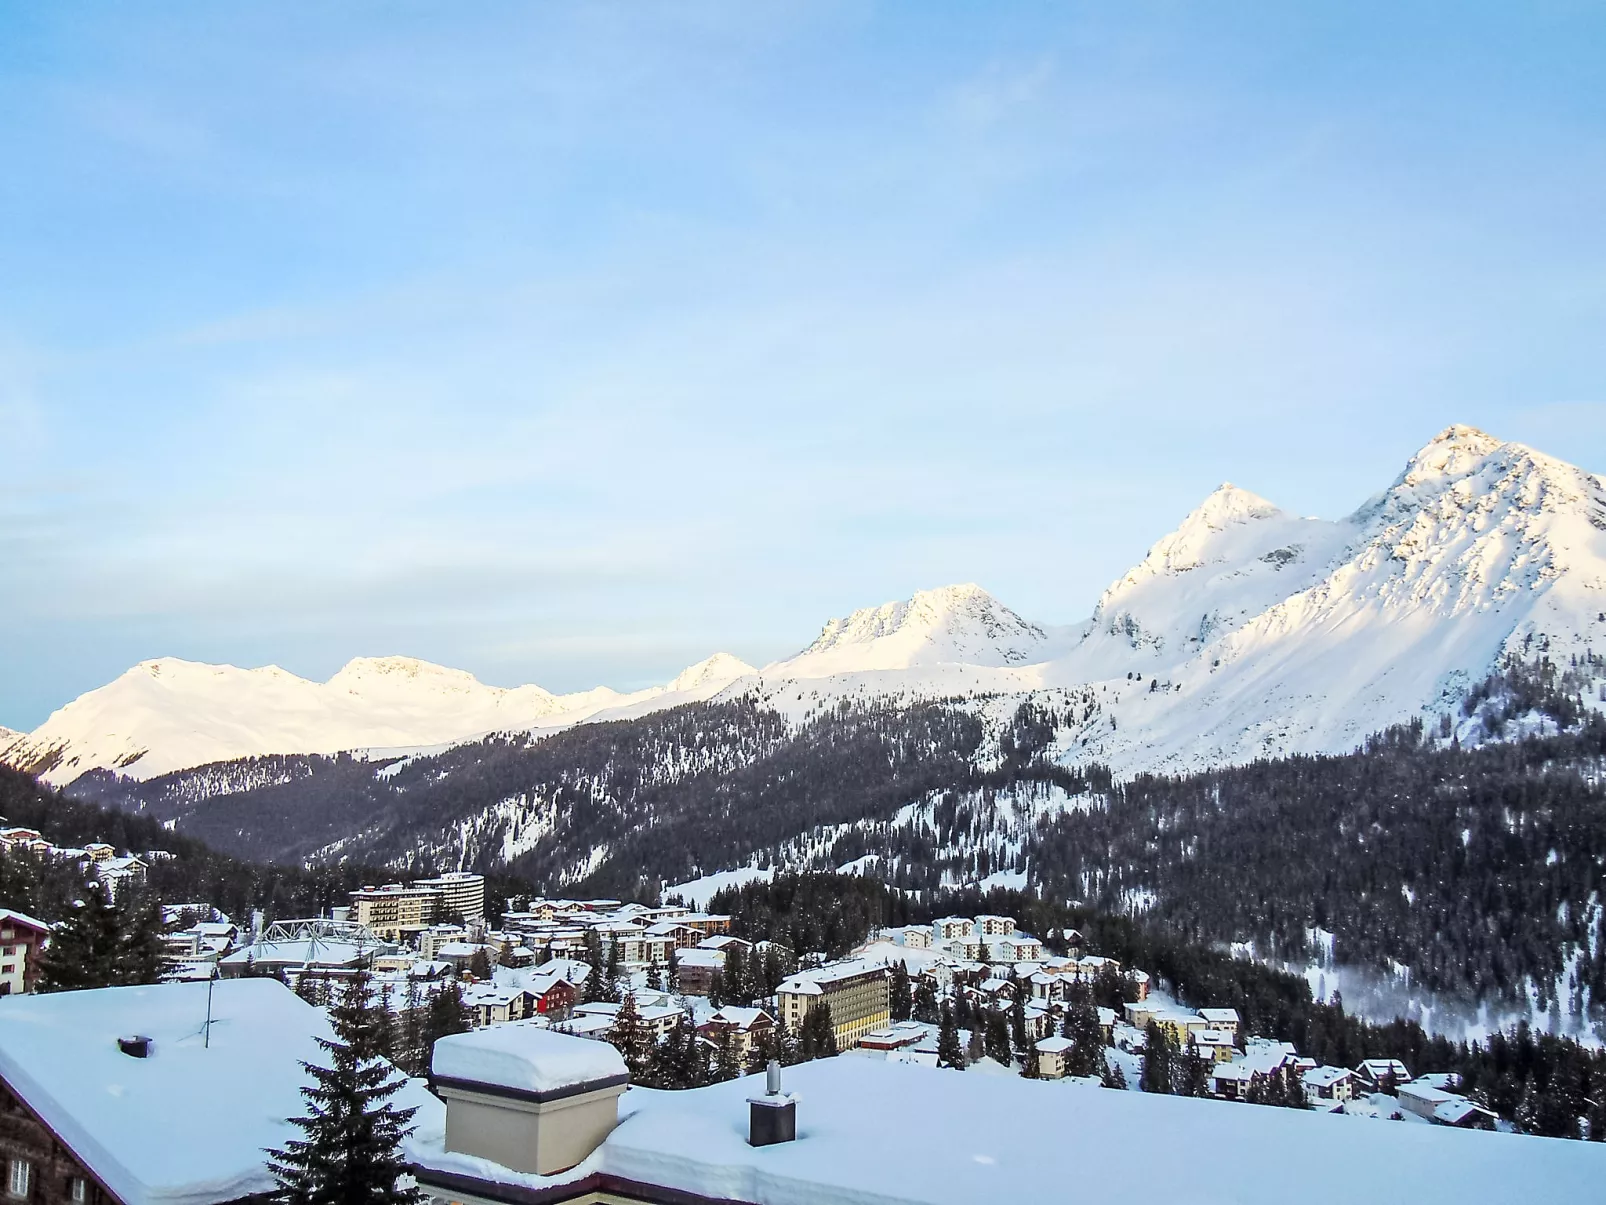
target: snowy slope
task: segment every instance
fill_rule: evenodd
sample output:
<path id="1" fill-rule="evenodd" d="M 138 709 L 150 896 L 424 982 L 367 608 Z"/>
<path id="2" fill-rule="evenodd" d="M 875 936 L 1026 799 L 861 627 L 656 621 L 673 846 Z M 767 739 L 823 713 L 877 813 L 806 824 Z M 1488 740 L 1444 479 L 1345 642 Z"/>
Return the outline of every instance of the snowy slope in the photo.
<path id="1" fill-rule="evenodd" d="M 41 727 L 0 752 L 12 764 L 35 770 L 48 781 L 63 786 L 92 768 L 108 768 L 141 780 L 190 766 L 272 753 L 329 753 L 345 750 L 453 744 L 492 731 L 566 725 L 603 713 L 674 705 L 708 697 L 753 669 L 723 653 L 686 670 L 671 684 L 625 695 L 606 688 L 560 696 L 533 685 L 507 689 L 485 685 L 466 672 L 403 657 L 357 658 L 324 683 L 309 681 L 274 666 L 252 669 L 200 664 L 171 658 L 142 662 L 111 683 L 78 698 L 53 714 Z"/>
<path id="2" fill-rule="evenodd" d="M 321 685 L 272 667 L 248 670 L 167 660 L 148 662 L 66 706 L 28 737 L 0 743 L 0 757 L 64 784 L 94 766 L 145 778 L 186 766 L 261 753 L 438 747 L 507 728 L 546 733 L 589 721 L 633 718 L 680 703 L 746 693 L 798 720 L 836 699 L 968 698 L 994 724 L 1034 694 L 1066 717 L 1056 751 L 1068 762 L 1103 760 L 1119 772 L 1189 769 L 1299 751 L 1345 751 L 1381 728 L 1419 716 L 1436 721 L 1506 653 L 1561 659 L 1606 642 L 1606 487 L 1597 476 L 1525 447 L 1456 425 L 1432 439 L 1387 489 L 1345 519 L 1302 518 L 1232 484 L 1220 487 L 1105 591 L 1084 623 L 1055 629 L 1027 621 L 976 585 L 949 586 L 831 620 L 805 650 L 760 672 L 724 653 L 692 667 L 665 686 L 624 695 L 604 688 L 560 697 L 532 685 L 509 690 L 486 686 L 466 673 L 404 658 L 358 659 Z"/>
<path id="3" fill-rule="evenodd" d="M 1026 621 L 975 584 L 965 584 L 918 592 L 909 600 L 859 610 L 828 622 L 814 642 L 795 657 L 765 667 L 766 678 L 806 679 L 871 670 L 898 670 L 947 664 L 998 667 L 1029 664 L 1043 660 L 1066 641 L 1064 629 L 1048 629 Z"/>

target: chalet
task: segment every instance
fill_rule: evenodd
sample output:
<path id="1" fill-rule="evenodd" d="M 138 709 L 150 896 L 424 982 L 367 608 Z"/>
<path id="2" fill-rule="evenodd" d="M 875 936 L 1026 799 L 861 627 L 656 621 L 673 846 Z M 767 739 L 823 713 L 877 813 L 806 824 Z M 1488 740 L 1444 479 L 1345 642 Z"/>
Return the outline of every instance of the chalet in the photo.
<path id="1" fill-rule="evenodd" d="M 1347 1068 L 1332 1066 L 1319 1066 L 1303 1073 L 1302 1080 L 1307 1100 L 1313 1107 L 1336 1107 L 1351 1099 L 1354 1092 L 1354 1073 Z"/>
<path id="2" fill-rule="evenodd" d="M 726 956 L 723 950 L 714 950 L 695 947 L 680 951 L 674 962 L 677 983 L 681 991 L 688 995 L 707 996 L 713 988 L 715 977 L 722 974 Z"/>
<path id="3" fill-rule="evenodd" d="M 1365 1093 L 1384 1092 L 1392 1094 L 1401 1086 L 1412 1082 L 1413 1077 L 1403 1062 L 1397 1059 L 1375 1058 L 1363 1060 L 1354 1070 L 1355 1079 L 1359 1091 Z"/>
<path id="4" fill-rule="evenodd" d="M 1488 1109 L 1463 1096 L 1456 1096 L 1451 1100 L 1442 1103 L 1435 1108 L 1432 1118 L 1434 1124 L 1464 1129 L 1495 1130 L 1498 1120 L 1497 1115 Z"/>
<path id="5" fill-rule="evenodd" d="M 677 922 L 698 930 L 706 936 L 711 936 L 729 933 L 732 919 L 729 915 L 721 914 L 689 913 L 677 919 Z"/>
<path id="6" fill-rule="evenodd" d="M 533 996 L 536 1015 L 552 1018 L 567 1017 L 578 999 L 578 988 L 560 973 L 543 970 L 530 976 L 526 981 L 526 990 Z"/>
<path id="7" fill-rule="evenodd" d="M 37 977 L 39 950 L 50 932 L 50 927 L 43 922 L 11 909 L 0 909 L 0 995 L 20 994 L 32 991 Z"/>
<path id="8" fill-rule="evenodd" d="M 471 985 L 462 991 L 463 1002 L 474 1026 L 481 1027 L 525 1019 L 537 1013 L 535 996 L 528 990 L 498 987 L 493 983 Z"/>
<path id="9" fill-rule="evenodd" d="M 700 1035 L 717 1045 L 727 1033 L 731 1037 L 737 1058 L 745 1063 L 754 1044 L 774 1031 L 774 1018 L 762 1008 L 727 1006 L 718 1010 L 697 1028 Z"/>
<path id="10" fill-rule="evenodd" d="M 1237 1010 L 1233 1008 L 1206 1008 L 1198 1010 L 1199 1016 L 1204 1019 L 1212 1030 L 1227 1032 L 1234 1041 L 1237 1037 L 1241 1022 Z"/>
<path id="11" fill-rule="evenodd" d="M 13 1199 L 39 1205 L 217 1205 L 227 1202 L 258 1202 L 277 1188 L 263 1153 L 302 1135 L 284 1119 L 304 1113 L 304 1063 L 327 1058 L 316 1041 L 334 1037 L 325 1016 L 274 980 L 255 978 L 78 991 L 13 998 L 0 1005 L 0 1153 Z M 415 1108 L 419 1133 L 440 1134 L 445 1110 L 417 1081 L 410 1081 L 394 1099 L 399 1107 Z"/>
<path id="12" fill-rule="evenodd" d="M 645 937 L 667 941 L 670 949 L 679 950 L 694 947 L 704 936 L 702 931 L 685 924 L 678 920 L 662 920 L 649 925 L 645 931 Z M 663 960 L 667 962 L 667 955 Z"/>

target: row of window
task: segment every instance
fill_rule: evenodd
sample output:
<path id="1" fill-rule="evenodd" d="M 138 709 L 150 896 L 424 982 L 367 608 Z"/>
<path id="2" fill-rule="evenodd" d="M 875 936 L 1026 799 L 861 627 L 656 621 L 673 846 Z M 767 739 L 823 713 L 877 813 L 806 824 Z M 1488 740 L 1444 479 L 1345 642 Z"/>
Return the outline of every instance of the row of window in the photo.
<path id="1" fill-rule="evenodd" d="M 24 1159 L 11 1159 L 9 1166 L 9 1173 L 7 1183 L 8 1196 L 14 1199 L 29 1199 L 33 1183 L 33 1168 L 31 1163 Z M 89 1200 L 88 1182 L 83 1178 L 74 1176 L 68 1179 L 68 1195 L 71 1201 L 82 1204 Z"/>

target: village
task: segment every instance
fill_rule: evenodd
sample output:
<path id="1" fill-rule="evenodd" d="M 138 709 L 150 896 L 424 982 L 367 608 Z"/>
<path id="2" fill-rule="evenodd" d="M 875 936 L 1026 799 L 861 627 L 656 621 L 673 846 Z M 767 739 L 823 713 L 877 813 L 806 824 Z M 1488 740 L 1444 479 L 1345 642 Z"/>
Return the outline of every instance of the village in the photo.
<path id="1" fill-rule="evenodd" d="M 1006 915 L 955 916 L 879 932 L 841 961 L 732 934 L 732 919 L 673 902 L 655 905 L 606 899 L 509 901 L 494 929 L 487 920 L 485 879 L 475 873 L 458 872 L 359 889 L 329 916 L 267 922 L 258 914 L 245 928 L 206 903 L 163 903 L 166 978 L 181 980 L 271 975 L 318 1005 L 361 968 L 390 1008 L 417 1010 L 445 989 L 460 1000 L 464 1023 L 475 1028 L 526 1021 L 604 1042 L 615 1038 L 626 997 L 644 1033 L 656 1044 L 684 1024 L 707 1049 L 712 1066 L 751 1070 L 814 1025 L 821 1040 L 807 1044 L 807 1054 L 832 1053 L 1079 1084 L 1161 1091 L 1464 1128 L 1498 1129 L 1495 1114 L 1460 1093 L 1451 1073 L 1415 1075 L 1399 1060 L 1366 1059 L 1354 1067 L 1321 1066 L 1286 1043 L 1244 1032 L 1233 1007 L 1186 1008 L 1152 987 L 1147 972 L 1080 949 L 1080 933 L 1055 934 L 1067 954 L 1054 955 Z M 58 850 L 32 829 L 0 829 L 0 849 L 22 848 L 82 863 L 113 895 L 138 887 L 159 851 L 120 854 L 104 842 Z M 0 992 L 26 992 L 34 985 L 30 966 L 50 927 L 18 912 L 0 912 Z"/>
<path id="2" fill-rule="evenodd" d="M 1418 1075 L 1397 1059 L 1368 1059 L 1351 1068 L 1319 1065 L 1288 1044 L 1246 1031 L 1230 1002 L 1184 1007 L 1144 970 L 1086 950 L 1080 932 L 1024 933 L 1011 915 L 955 915 L 878 931 L 837 959 L 739 935 L 735 918 L 669 898 L 658 905 L 610 899 L 508 899 L 493 925 L 483 875 L 455 872 L 359 888 L 325 916 L 237 921 L 203 900 L 160 903 L 160 984 L 39 993 L 42 959 L 65 928 L 0 908 L 0 1152 L 14 1199 L 48 1205 L 215 1205 L 271 1187 L 263 1152 L 281 1138 L 324 1034 L 366 1024 L 403 1077 L 392 1082 L 416 1121 L 401 1150 L 412 1178 L 435 1202 L 554 1200 L 682 1201 L 710 1175 L 760 1173 L 755 1151 L 796 1142 L 809 1200 L 832 1201 L 831 1186 L 845 1167 L 861 1181 L 880 1177 L 876 1132 L 942 1133 L 949 1148 L 983 1132 L 1017 1153 L 998 1185 L 1041 1183 L 1038 1163 L 1062 1133 L 1135 1136 L 1158 1123 L 1165 1099 L 1196 1110 L 1162 1122 L 1206 1144 L 1276 1142 L 1370 1160 L 1381 1147 L 1359 1135 L 1412 1129 L 1322 1121 L 1285 1134 L 1277 1118 L 1294 1110 L 1457 1130 L 1512 1129 L 1442 1073 Z M 75 866 L 90 894 L 111 869 L 106 896 L 152 903 L 143 876 L 164 854 L 42 847 L 36 833 L 5 829 L 0 839 Z M 176 1111 L 210 1110 L 208 1160 L 229 1166 L 217 1188 L 191 1149 L 175 1163 L 177 1131 L 140 1123 Z M 972 1200 L 969 1164 L 938 1161 L 943 1177 L 889 1182 L 887 1199 Z M 184 1168 L 180 1187 L 151 1182 L 152 1168 Z M 823 1114 L 861 1119 L 846 1131 L 809 1124 Z M 1435 1154 L 1416 1170 L 1443 1179 L 1454 1167 Z M 731 1117 L 743 1108 L 747 1135 L 733 1145 Z"/>

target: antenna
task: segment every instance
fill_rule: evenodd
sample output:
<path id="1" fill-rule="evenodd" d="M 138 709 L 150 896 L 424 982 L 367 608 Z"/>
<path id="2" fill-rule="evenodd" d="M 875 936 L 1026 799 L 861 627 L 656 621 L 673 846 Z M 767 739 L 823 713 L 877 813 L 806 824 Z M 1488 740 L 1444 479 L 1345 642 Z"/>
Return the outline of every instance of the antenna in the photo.
<path id="1" fill-rule="evenodd" d="M 211 966 L 208 981 L 208 986 L 206 1019 L 204 1027 L 203 1048 L 209 1050 L 210 1030 L 212 1019 L 213 988 L 217 977 L 218 967 L 215 961 Z"/>

